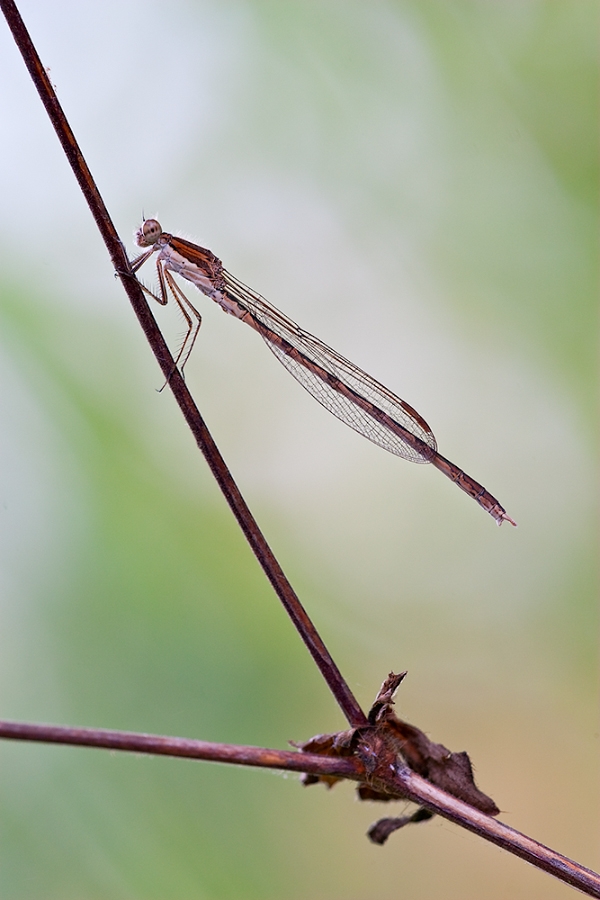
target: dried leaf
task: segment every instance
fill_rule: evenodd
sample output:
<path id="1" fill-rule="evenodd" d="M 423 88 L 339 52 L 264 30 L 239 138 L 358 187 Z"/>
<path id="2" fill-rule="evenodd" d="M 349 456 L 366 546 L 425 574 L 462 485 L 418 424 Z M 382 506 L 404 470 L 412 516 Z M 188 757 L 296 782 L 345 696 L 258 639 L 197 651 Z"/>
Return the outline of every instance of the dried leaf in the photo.
<path id="1" fill-rule="evenodd" d="M 471 762 L 466 752 L 453 753 L 442 745 L 431 741 L 421 730 L 397 718 L 393 710 L 395 692 L 407 673 L 395 674 L 391 672 L 379 691 L 368 716 L 369 724 L 340 733 L 318 735 L 303 743 L 293 744 L 305 752 L 337 757 L 356 756 L 363 764 L 368 779 L 357 787 L 359 799 L 386 802 L 403 798 L 399 792 L 390 790 L 377 772 L 388 769 L 399 758 L 412 770 L 436 786 L 488 815 L 497 815 L 499 810 L 493 800 L 478 789 L 475 784 Z M 384 835 L 381 841 L 372 837 L 377 842 L 383 843 L 391 833 L 409 822 L 422 821 L 434 815 L 422 807 L 413 816 L 382 820 L 386 825 L 376 824 L 373 828 L 378 836 Z M 329 776 L 304 775 L 303 780 L 305 786 L 321 782 L 330 787 L 342 778 Z"/>
<path id="2" fill-rule="evenodd" d="M 376 844 L 383 845 L 394 831 L 398 830 L 408 824 L 429 820 L 435 815 L 424 807 L 419 807 L 413 815 L 394 818 L 382 818 L 369 828 L 367 834 L 371 841 Z"/>
<path id="3" fill-rule="evenodd" d="M 491 815 L 497 815 L 499 810 L 494 801 L 478 789 L 475 783 L 471 762 L 466 752 L 453 753 L 443 745 L 431 741 L 421 730 L 398 719 L 393 711 L 393 696 L 405 673 L 397 676 L 391 673 L 384 683 L 369 714 L 369 721 L 384 734 L 388 745 L 393 747 L 411 769 L 441 789 L 485 813 Z"/>

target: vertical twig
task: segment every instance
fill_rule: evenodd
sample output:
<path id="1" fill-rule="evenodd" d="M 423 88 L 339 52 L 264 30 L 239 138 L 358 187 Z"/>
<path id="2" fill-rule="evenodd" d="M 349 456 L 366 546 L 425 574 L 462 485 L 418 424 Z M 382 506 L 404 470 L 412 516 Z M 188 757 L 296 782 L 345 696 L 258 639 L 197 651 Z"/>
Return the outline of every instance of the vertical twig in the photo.
<path id="1" fill-rule="evenodd" d="M 121 277 L 131 303 L 155 355 L 192 432 L 251 547 L 350 723 L 354 726 L 367 725 L 367 719 L 345 682 L 260 531 L 237 487 L 178 371 L 173 372 L 174 361 L 155 322 L 141 289 L 131 273 L 126 253 L 13 0 L 0 0 L 0 5 L 102 235 L 116 270 Z M 0 722 L 0 738 L 40 741 L 187 757 L 256 766 L 272 767 L 359 780 L 365 776 L 364 768 L 355 758 L 334 758 L 260 748 L 213 744 L 176 738 L 22 723 Z M 396 765 L 380 776 L 392 792 L 415 801 L 543 869 L 593 897 L 600 897 L 600 876 L 451 796 L 403 765 Z"/>
<path id="2" fill-rule="evenodd" d="M 137 280 L 132 274 L 125 250 L 54 91 L 50 81 L 13 0 L 0 0 L 0 5 L 9 26 L 106 245 L 116 271 L 120 276 L 132 306 L 176 400 L 213 474 L 256 557 L 321 672 L 349 723 L 354 726 L 366 724 L 366 718 L 265 539 L 238 488 L 174 362 L 173 358 L 156 323 Z"/>

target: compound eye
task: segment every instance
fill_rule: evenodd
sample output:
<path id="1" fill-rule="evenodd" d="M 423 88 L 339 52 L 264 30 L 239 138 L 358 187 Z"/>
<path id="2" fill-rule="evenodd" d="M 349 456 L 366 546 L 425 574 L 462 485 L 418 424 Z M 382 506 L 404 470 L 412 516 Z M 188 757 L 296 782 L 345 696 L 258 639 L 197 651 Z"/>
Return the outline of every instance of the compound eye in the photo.
<path id="1" fill-rule="evenodd" d="M 162 233 L 162 229 L 160 223 L 155 219 L 149 219 L 144 221 L 142 225 L 136 233 L 135 238 L 138 246 L 145 247 L 151 246 L 153 244 L 158 240 Z"/>

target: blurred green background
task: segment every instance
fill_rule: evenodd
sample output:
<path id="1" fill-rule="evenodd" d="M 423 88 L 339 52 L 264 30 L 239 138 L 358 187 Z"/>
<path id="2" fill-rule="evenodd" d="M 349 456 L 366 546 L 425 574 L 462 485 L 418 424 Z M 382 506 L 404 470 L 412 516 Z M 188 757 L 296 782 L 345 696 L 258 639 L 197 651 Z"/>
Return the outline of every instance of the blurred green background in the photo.
<path id="1" fill-rule="evenodd" d="M 251 331 L 196 294 L 204 323 L 186 375 L 190 387 L 261 526 L 360 702 L 367 707 L 388 671 L 409 669 L 396 711 L 453 750 L 469 750 L 481 788 L 496 799 L 505 822 L 597 869 L 598 781 L 596 549 L 597 72 L 597 2 L 266 2 L 21 2 L 23 15 L 117 225 L 127 241 L 144 214 L 214 250 L 231 272 L 413 404 L 433 427 L 442 452 L 487 486 L 520 525 L 501 528 L 435 470 L 397 460 L 342 426 L 300 389 Z M 161 379 L 6 27 L 0 25 L 0 322 L 1 685 L 2 717 L 154 732 L 279 747 L 345 723 L 240 535 Z M 560 898 L 572 890 L 440 819 L 399 833 L 382 849 L 368 843 L 364 830 L 391 809 L 355 802 L 351 786 L 303 789 L 292 776 L 90 750 L 5 743 L 0 746 L 0 896 L 5 900 L 40 898 L 357 898 Z M 156 314 L 174 347 L 183 325 L 171 307 Z"/>

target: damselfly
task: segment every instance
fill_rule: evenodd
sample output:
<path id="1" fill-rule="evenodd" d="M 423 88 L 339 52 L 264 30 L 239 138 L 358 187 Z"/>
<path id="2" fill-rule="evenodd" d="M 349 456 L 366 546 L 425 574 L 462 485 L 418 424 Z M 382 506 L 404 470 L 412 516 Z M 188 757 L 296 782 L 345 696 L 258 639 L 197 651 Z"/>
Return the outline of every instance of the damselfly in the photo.
<path id="1" fill-rule="evenodd" d="M 352 363 L 296 324 L 255 292 L 230 275 L 212 252 L 186 240 L 164 232 L 156 219 L 147 219 L 135 234 L 137 246 L 147 249 L 131 263 L 134 274 L 155 252 L 159 291 L 156 295 L 142 285 L 143 290 L 164 306 L 171 295 L 187 322 L 187 333 L 174 363 L 183 370 L 195 343 L 201 323 L 201 316 L 178 285 L 173 275 L 180 275 L 221 306 L 224 311 L 242 320 L 258 332 L 278 359 L 309 393 L 334 415 L 373 442 L 394 454 L 416 463 L 431 463 L 474 499 L 501 525 L 504 520 L 516 525 L 496 499 L 470 476 L 438 453 L 435 438 L 428 424 L 413 408 Z"/>

